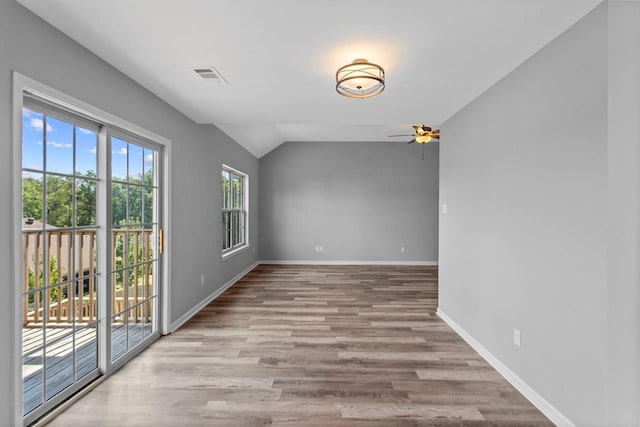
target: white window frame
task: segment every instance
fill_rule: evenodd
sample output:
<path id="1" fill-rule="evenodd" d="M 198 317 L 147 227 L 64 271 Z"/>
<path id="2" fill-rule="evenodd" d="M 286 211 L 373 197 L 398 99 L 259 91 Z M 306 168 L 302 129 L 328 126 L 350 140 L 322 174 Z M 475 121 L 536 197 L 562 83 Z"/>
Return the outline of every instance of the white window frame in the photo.
<path id="1" fill-rule="evenodd" d="M 244 219 L 243 236 L 242 242 L 234 246 L 232 240 L 230 248 L 222 249 L 222 259 L 225 259 L 235 254 L 243 251 L 250 247 L 249 240 L 249 175 L 237 169 L 222 163 L 221 168 L 221 172 L 227 172 L 242 178 L 242 209 L 235 209 L 231 208 L 227 209 L 223 208 L 223 201 L 224 194 L 222 191 L 222 174 L 220 174 L 220 184 L 219 188 L 221 192 L 221 213 L 223 214 L 227 212 L 241 212 Z M 228 207 L 233 207 L 233 189 L 231 183 L 233 179 L 230 179 Z M 223 243 L 224 236 L 221 232 L 221 243 Z M 231 228 L 233 231 L 233 224 Z"/>

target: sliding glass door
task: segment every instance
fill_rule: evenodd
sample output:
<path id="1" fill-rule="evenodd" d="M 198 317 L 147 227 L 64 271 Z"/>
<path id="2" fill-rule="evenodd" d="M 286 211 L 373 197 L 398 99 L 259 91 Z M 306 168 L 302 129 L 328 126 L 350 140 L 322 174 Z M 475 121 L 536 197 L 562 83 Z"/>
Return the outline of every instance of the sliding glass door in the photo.
<path id="1" fill-rule="evenodd" d="M 22 280 L 20 284 L 22 317 L 22 367 L 23 411 L 25 424 L 31 423 L 99 376 L 116 368 L 158 335 L 158 317 L 162 243 L 160 204 L 162 147 L 37 100 L 25 99 L 22 114 Z"/>

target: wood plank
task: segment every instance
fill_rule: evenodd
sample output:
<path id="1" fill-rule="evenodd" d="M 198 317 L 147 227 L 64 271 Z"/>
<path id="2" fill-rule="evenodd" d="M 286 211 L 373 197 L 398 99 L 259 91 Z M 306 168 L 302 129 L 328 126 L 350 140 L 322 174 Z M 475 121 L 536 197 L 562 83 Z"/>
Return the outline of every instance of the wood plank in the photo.
<path id="1" fill-rule="evenodd" d="M 552 426 L 550 422 L 441 320 L 435 314 L 437 303 L 437 268 L 429 266 L 322 266 L 262 265 L 257 267 L 205 308 L 179 330 L 159 340 L 52 422 L 51 426 L 120 425 L 153 426 L 183 425 L 196 426 L 385 426 Z"/>

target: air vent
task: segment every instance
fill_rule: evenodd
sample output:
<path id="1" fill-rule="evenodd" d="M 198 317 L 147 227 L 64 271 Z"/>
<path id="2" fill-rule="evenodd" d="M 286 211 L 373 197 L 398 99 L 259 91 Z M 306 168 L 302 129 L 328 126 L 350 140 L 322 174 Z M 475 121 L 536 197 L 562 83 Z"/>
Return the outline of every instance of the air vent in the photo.
<path id="1" fill-rule="evenodd" d="M 204 79 L 212 82 L 223 83 L 227 83 L 226 79 L 214 68 L 210 66 L 205 66 L 201 67 L 193 67 L 194 72 Z"/>

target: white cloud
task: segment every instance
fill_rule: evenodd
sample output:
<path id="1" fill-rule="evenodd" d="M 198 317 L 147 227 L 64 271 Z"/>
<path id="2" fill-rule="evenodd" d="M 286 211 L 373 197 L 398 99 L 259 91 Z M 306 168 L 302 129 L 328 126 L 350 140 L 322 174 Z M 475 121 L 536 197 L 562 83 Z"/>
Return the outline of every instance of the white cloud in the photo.
<path id="1" fill-rule="evenodd" d="M 44 123 L 42 119 L 31 117 L 29 123 L 29 127 L 30 127 L 37 130 L 42 131 L 44 127 Z M 47 132 L 50 132 L 54 129 L 50 126 L 52 125 L 47 124 Z"/>
<path id="2" fill-rule="evenodd" d="M 113 154 L 123 155 L 127 155 L 128 151 L 126 147 L 122 147 L 118 150 L 113 152 Z"/>
<path id="3" fill-rule="evenodd" d="M 80 127 L 75 128 L 81 133 L 84 134 L 95 134 L 95 132 L 90 130 L 85 129 Z"/>
<path id="4" fill-rule="evenodd" d="M 147 154 L 146 159 L 145 157 L 145 162 L 149 163 L 153 162 L 153 154 Z"/>
<path id="5" fill-rule="evenodd" d="M 96 147 L 93 147 L 89 149 L 89 153 L 94 154 L 96 154 L 97 150 Z"/>
<path id="6" fill-rule="evenodd" d="M 73 144 L 71 143 L 61 143 L 53 141 L 47 141 L 47 145 L 51 146 L 54 148 L 73 148 Z"/>

